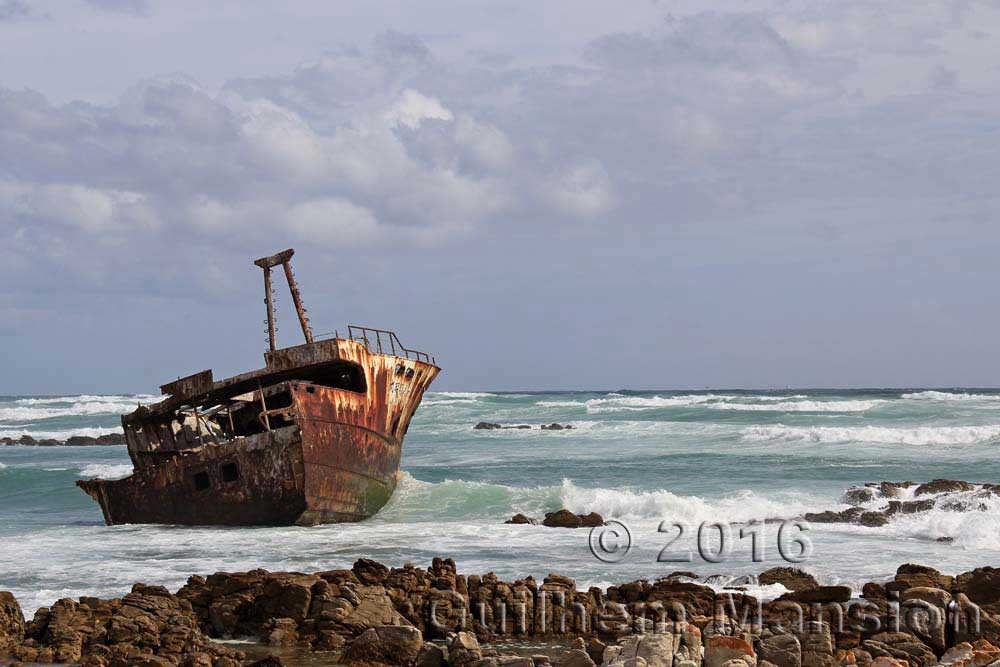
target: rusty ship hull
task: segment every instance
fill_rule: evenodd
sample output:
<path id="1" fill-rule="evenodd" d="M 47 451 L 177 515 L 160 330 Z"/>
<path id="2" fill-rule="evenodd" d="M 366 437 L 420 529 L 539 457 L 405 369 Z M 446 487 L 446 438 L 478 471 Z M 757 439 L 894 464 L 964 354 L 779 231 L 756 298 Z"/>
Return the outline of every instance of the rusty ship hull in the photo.
<path id="1" fill-rule="evenodd" d="M 275 350 L 272 331 L 264 368 L 216 382 L 210 369 L 162 386 L 166 399 L 121 417 L 134 473 L 121 480 L 81 480 L 76 483 L 100 505 L 108 525 L 152 523 L 191 525 L 306 525 L 359 521 L 374 515 L 389 501 L 397 484 L 404 436 L 426 390 L 440 370 L 428 355 L 404 348 L 392 331 L 350 326 L 347 337 L 315 341 L 307 325 L 290 272 L 286 268 L 308 343 Z M 268 297 L 268 321 L 273 321 L 272 305 Z M 273 257 L 289 257 L 291 250 Z M 270 297 L 269 275 L 264 275 Z"/>

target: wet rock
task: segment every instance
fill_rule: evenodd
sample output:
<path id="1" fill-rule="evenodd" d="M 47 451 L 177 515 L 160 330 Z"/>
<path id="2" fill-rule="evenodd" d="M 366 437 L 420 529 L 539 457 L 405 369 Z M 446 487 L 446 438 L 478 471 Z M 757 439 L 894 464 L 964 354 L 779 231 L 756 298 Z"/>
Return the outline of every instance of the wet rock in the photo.
<path id="1" fill-rule="evenodd" d="M 893 581 L 886 585 L 886 591 L 900 591 L 914 587 L 925 587 L 947 589 L 952 588 L 953 577 L 941 574 L 936 568 L 915 564 L 907 563 L 899 566 Z"/>
<path id="2" fill-rule="evenodd" d="M 363 558 L 357 560 L 352 567 L 352 572 L 362 584 L 374 585 L 382 583 L 389 572 L 389 568 L 377 562 L 370 559 Z"/>
<path id="3" fill-rule="evenodd" d="M 569 528 L 592 527 L 604 525 L 604 520 L 602 516 L 594 512 L 584 515 L 573 514 L 569 509 L 561 509 L 556 512 L 546 513 L 545 517 L 542 523 L 544 526 L 551 527 Z"/>
<path id="4" fill-rule="evenodd" d="M 269 655 L 260 660 L 251 663 L 245 666 L 248 667 L 286 667 L 280 657 L 271 655 Z"/>
<path id="5" fill-rule="evenodd" d="M 575 428 L 570 424 L 563 425 L 556 423 L 545 425 L 544 423 L 541 427 L 542 430 L 568 430 Z"/>
<path id="6" fill-rule="evenodd" d="M 470 667 L 483 658 L 483 653 L 478 641 L 474 634 L 462 631 L 456 634 L 449 645 L 448 650 L 448 659 L 450 667 Z"/>
<path id="7" fill-rule="evenodd" d="M 972 491 L 976 486 L 966 481 L 940 479 L 936 479 L 920 485 L 915 490 L 914 494 L 918 496 L 928 494 L 933 494 L 963 491 Z"/>
<path id="8" fill-rule="evenodd" d="M 423 644 L 414 661 L 413 667 L 446 667 L 446 662 L 444 652 L 442 648 L 430 642 L 427 642 Z"/>
<path id="9" fill-rule="evenodd" d="M 846 490 L 843 497 L 843 502 L 853 506 L 858 506 L 876 499 L 880 495 L 877 489 L 871 486 L 866 485 L 861 487 L 852 487 Z"/>
<path id="10" fill-rule="evenodd" d="M 97 437 L 96 440 L 98 445 L 125 445 L 126 443 L 124 433 L 119 433 L 115 433 L 105 434 Z"/>
<path id="11" fill-rule="evenodd" d="M 865 512 L 863 508 L 857 507 L 853 507 L 839 512 L 831 511 L 827 511 L 816 513 L 806 513 L 803 517 L 806 521 L 818 523 L 856 523 Z"/>
<path id="12" fill-rule="evenodd" d="M 852 592 L 850 588 L 846 586 L 819 586 L 815 588 L 798 591 L 789 592 L 779 597 L 777 601 L 788 601 L 799 602 L 809 604 L 818 603 L 822 604 L 829 603 L 839 603 L 848 602 L 852 596 Z"/>
<path id="13" fill-rule="evenodd" d="M 262 634 L 267 644 L 273 646 L 292 646 L 298 643 L 298 626 L 295 620 L 288 618 L 276 618 L 268 621 L 263 627 Z"/>
<path id="14" fill-rule="evenodd" d="M 916 486 L 916 483 L 911 481 L 903 482 L 890 482 L 884 481 L 880 483 L 879 488 L 881 495 L 887 498 L 895 498 L 901 496 L 906 489 Z"/>
<path id="15" fill-rule="evenodd" d="M 761 639 L 756 647 L 759 660 L 765 660 L 779 667 L 801 667 L 802 663 L 801 648 L 799 640 L 792 634 L 781 634 Z"/>
<path id="16" fill-rule="evenodd" d="M 21 644 L 25 637 L 26 627 L 25 620 L 19 604 L 11 592 L 0 591 L 0 655 L 5 655 L 15 647 Z"/>
<path id="17" fill-rule="evenodd" d="M 38 611 L 26 631 L 28 638 L 21 649 L 15 649 L 15 655 L 23 660 L 70 662 L 83 662 L 89 667 L 100 667 L 120 660 L 122 664 L 173 665 L 199 654 L 208 654 L 215 667 L 224 667 L 225 660 L 235 667 L 244 656 L 240 652 L 213 644 L 202 632 L 190 603 L 170 594 L 164 587 L 136 584 L 130 593 L 119 599 L 105 600 L 83 597 L 78 601 L 64 599 Z"/>
<path id="18" fill-rule="evenodd" d="M 580 517 L 567 509 L 561 509 L 556 512 L 546 513 L 545 517 L 543 521 L 543 525 L 548 527 L 571 528 L 578 528 L 582 526 L 582 521 Z"/>
<path id="19" fill-rule="evenodd" d="M 936 502 L 932 499 L 926 499 L 922 500 L 902 501 L 895 500 L 889 502 L 887 508 L 883 511 L 888 517 L 897 514 L 911 514 L 928 511 L 934 508 Z"/>
<path id="20" fill-rule="evenodd" d="M 1000 569 L 989 567 L 982 567 L 958 575 L 954 580 L 954 590 L 961 593 L 974 603 L 981 606 L 988 612 L 994 614 L 1000 612 Z"/>
<path id="21" fill-rule="evenodd" d="M 592 661 L 596 664 L 600 664 L 603 659 L 603 654 L 607 647 L 605 643 L 596 638 L 591 638 L 587 643 L 585 649 Z"/>
<path id="22" fill-rule="evenodd" d="M 863 526 L 870 527 L 880 527 L 885 525 L 890 521 L 886 516 L 879 512 L 873 511 L 869 511 L 861 514 L 858 519 L 858 523 Z"/>
<path id="23" fill-rule="evenodd" d="M 798 568 L 786 567 L 775 567 L 762 572 L 758 577 L 758 583 L 761 585 L 781 584 L 790 591 L 800 591 L 818 587 L 819 583 L 812 575 Z"/>
<path id="24" fill-rule="evenodd" d="M 525 516 L 524 514 L 518 513 L 513 516 L 508 520 L 504 522 L 505 524 L 522 525 L 538 525 L 538 520 Z"/>
<path id="25" fill-rule="evenodd" d="M 348 645 L 341 657 L 341 661 L 346 664 L 381 665 L 392 667 L 400 665 L 409 665 L 414 662 L 424 645 L 422 634 L 419 630 L 410 626 L 380 626 L 369 629 L 360 635 Z"/>
<path id="26" fill-rule="evenodd" d="M 473 430 L 492 430 L 504 428 L 498 423 L 480 422 L 473 427 Z"/>

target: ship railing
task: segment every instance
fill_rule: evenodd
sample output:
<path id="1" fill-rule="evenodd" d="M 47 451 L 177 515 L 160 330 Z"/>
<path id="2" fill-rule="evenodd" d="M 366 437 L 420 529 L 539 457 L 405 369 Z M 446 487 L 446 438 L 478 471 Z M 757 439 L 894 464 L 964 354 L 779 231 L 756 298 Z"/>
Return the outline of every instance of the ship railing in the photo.
<path id="1" fill-rule="evenodd" d="M 364 344 L 371 353 L 388 354 L 430 363 L 436 365 L 436 359 L 426 353 L 408 348 L 402 345 L 397 335 L 392 331 L 354 325 L 348 325 L 348 334 L 346 339 Z M 341 338 L 340 332 L 336 330 L 313 336 L 317 340 L 333 338 L 337 340 Z"/>
<path id="2" fill-rule="evenodd" d="M 348 325 L 348 339 L 365 344 L 370 352 L 381 354 L 390 354 L 428 363 L 436 364 L 436 360 L 426 353 L 404 347 L 396 334 L 392 331 L 354 325 Z"/>

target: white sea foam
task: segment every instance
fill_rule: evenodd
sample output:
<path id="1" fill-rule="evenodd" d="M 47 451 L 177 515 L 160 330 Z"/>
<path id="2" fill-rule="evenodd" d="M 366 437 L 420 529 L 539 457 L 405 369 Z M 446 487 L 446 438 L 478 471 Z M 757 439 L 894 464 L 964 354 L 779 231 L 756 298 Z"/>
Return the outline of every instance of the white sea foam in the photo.
<path id="1" fill-rule="evenodd" d="M 422 403 L 429 406 L 440 405 L 474 404 L 480 401 L 478 399 L 497 396 L 495 394 L 484 392 L 427 392 L 424 396 Z"/>
<path id="2" fill-rule="evenodd" d="M 665 408 L 694 406 L 732 398 L 731 396 L 706 394 L 702 395 L 662 396 L 645 397 L 610 394 L 603 398 L 591 399 L 585 402 L 587 412 L 593 414 L 627 411 L 640 411 Z"/>
<path id="3" fill-rule="evenodd" d="M 78 428 L 61 430 L 41 431 L 23 429 L 0 429 L 0 438 L 8 438 L 17 439 L 24 435 L 28 435 L 38 440 L 47 439 L 64 440 L 74 436 L 96 437 L 113 433 L 121 433 L 121 428 L 82 427 Z"/>
<path id="4" fill-rule="evenodd" d="M 709 499 L 691 495 L 678 495 L 666 490 L 642 491 L 608 488 L 584 488 L 564 479 L 560 492 L 560 497 L 565 507 L 577 513 L 591 512 L 595 511 L 605 517 L 660 519 L 667 519 L 685 522 L 695 525 L 707 521 L 729 521 L 738 522 L 778 517 L 787 517 L 813 510 L 825 500 L 803 493 L 789 492 L 760 495 L 748 490 Z"/>
<path id="5" fill-rule="evenodd" d="M 66 407 L 20 407 L 0 408 L 0 421 L 13 421 L 38 420 L 64 417 L 123 414 L 136 409 L 136 404 L 126 404 L 119 402 L 97 401 L 76 402 Z"/>
<path id="6" fill-rule="evenodd" d="M 950 392 L 945 392 L 933 390 L 902 394 L 901 398 L 911 400 L 957 401 L 1000 401 L 1000 394 L 977 394 Z"/>
<path id="7" fill-rule="evenodd" d="M 159 401 L 166 397 L 146 394 L 138 394 L 134 395 L 85 395 L 29 398 L 19 399 L 13 402 L 19 405 L 47 405 L 69 403 L 110 402 L 123 403 L 133 406 L 137 403 L 145 404 Z"/>
<path id="8" fill-rule="evenodd" d="M 589 413 L 598 414 L 605 412 L 624 412 L 648 410 L 655 410 L 661 408 L 681 408 L 699 405 L 724 410 L 762 410 L 779 409 L 756 405 L 756 403 L 778 403 L 783 406 L 801 405 L 792 401 L 809 397 L 804 394 L 798 394 L 779 396 L 764 395 L 708 394 L 689 394 L 677 396 L 627 396 L 623 394 L 612 393 L 600 398 L 595 398 L 585 401 L 538 401 L 535 405 L 545 408 L 562 408 L 585 407 Z M 819 408 L 809 412 L 824 412 L 829 411 Z M 853 403 L 857 401 L 840 401 L 844 403 Z M 793 406 L 787 410 L 797 410 Z M 835 410 L 840 413 L 845 410 Z M 749 406 L 741 409 L 742 405 Z"/>
<path id="9" fill-rule="evenodd" d="M 0 463 L 0 470 L 7 468 L 7 465 L 1 462 Z"/>
<path id="10" fill-rule="evenodd" d="M 1000 438 L 1000 425 L 958 426 L 885 427 L 877 426 L 837 427 L 795 427 L 778 424 L 776 425 L 747 427 L 741 431 L 742 438 L 747 441 L 772 441 L 830 443 L 855 442 L 915 445 L 960 445 L 987 442 Z"/>
<path id="11" fill-rule="evenodd" d="M 132 474 L 134 467 L 130 464 L 89 464 L 80 469 L 81 477 L 87 479 L 93 478 L 110 479 L 119 479 Z"/>
<path id="12" fill-rule="evenodd" d="M 726 402 L 712 403 L 706 407 L 719 410 L 756 411 L 783 412 L 862 412 L 870 410 L 887 402 L 883 400 L 848 400 L 846 401 L 802 401 L 772 402 L 761 404 L 753 404 Z"/>

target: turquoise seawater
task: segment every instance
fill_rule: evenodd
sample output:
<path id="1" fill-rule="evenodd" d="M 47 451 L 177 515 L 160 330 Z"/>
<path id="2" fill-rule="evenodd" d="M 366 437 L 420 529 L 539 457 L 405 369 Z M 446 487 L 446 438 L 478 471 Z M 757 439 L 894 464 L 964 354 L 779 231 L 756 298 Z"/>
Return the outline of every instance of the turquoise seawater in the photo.
<path id="1" fill-rule="evenodd" d="M 0 590 L 13 590 L 27 611 L 65 596 L 123 594 L 136 580 L 179 588 L 190 574 L 255 568 L 310 571 L 349 566 L 357 557 L 370 557 L 395 566 L 408 561 L 425 566 L 435 556 L 451 556 L 465 573 L 494 572 L 508 578 L 559 572 L 577 578 L 581 585 L 601 585 L 684 570 L 733 576 L 754 573 L 783 562 L 778 550 L 778 523 L 766 524 L 757 538 L 762 562 L 751 559 L 751 536 L 738 536 L 745 522 L 846 507 L 841 498 L 849 486 L 885 480 L 924 481 L 941 477 L 1000 483 L 1000 392 L 970 389 L 884 390 L 705 391 L 514 393 L 428 393 L 409 431 L 404 448 L 403 477 L 393 500 L 377 517 L 363 523 L 302 528 L 191 528 L 164 526 L 104 526 L 98 506 L 73 485 L 78 478 L 124 476 L 132 469 L 124 447 L 0 447 Z M 901 562 L 923 562 L 951 572 L 1000 562 L 1000 502 L 988 498 L 895 518 L 882 528 L 813 523 L 805 533 L 791 526 L 784 537 L 806 536 L 812 550 L 800 565 L 824 581 L 853 584 L 889 576 Z M 143 396 L 0 397 L 0 437 L 94 435 L 119 430 L 119 414 L 156 397 Z M 588 545 L 589 531 L 503 525 L 517 511 L 536 517 L 563 507 L 621 520 L 630 530 L 633 548 L 617 563 L 596 559 Z M 716 562 L 719 528 L 702 529 L 708 560 L 697 552 L 698 527 L 703 521 L 734 524 L 721 562 Z M 473 431 L 478 421 L 533 425 L 527 430 Z M 537 427 L 553 422 L 573 425 L 573 430 L 543 431 Z M 676 521 L 688 528 L 677 541 Z"/>

